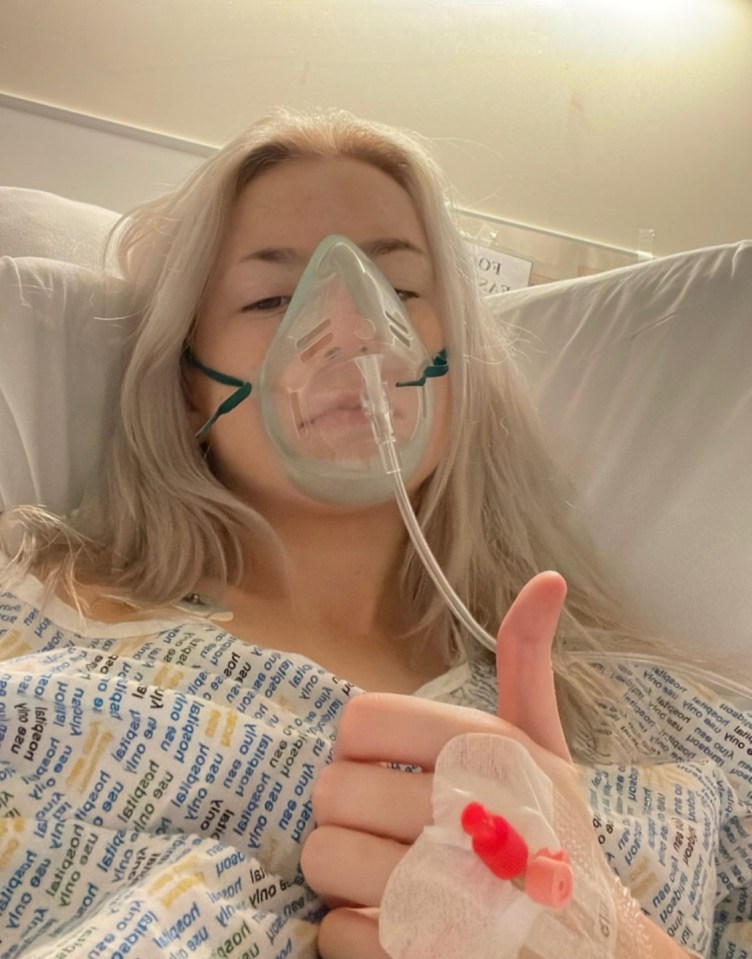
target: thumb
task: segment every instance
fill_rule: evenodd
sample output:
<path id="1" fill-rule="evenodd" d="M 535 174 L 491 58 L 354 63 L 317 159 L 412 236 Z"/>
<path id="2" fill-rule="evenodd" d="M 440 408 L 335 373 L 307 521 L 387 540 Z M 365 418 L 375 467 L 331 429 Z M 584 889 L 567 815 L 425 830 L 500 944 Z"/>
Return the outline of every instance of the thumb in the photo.
<path id="1" fill-rule="evenodd" d="M 567 760 L 571 760 L 559 715 L 554 684 L 551 649 L 567 590 L 566 582 L 560 574 L 550 571 L 537 574 L 523 587 L 504 618 L 497 636 L 497 669 L 499 700 L 499 716 L 522 731 L 539 746 Z"/>

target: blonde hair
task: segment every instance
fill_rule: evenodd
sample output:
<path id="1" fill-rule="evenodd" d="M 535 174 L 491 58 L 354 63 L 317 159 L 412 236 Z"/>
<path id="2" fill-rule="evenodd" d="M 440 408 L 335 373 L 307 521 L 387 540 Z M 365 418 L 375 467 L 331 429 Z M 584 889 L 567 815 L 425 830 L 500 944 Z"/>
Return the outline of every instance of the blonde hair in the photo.
<path id="1" fill-rule="evenodd" d="M 524 388 L 517 375 L 508 333 L 493 319 L 477 290 L 463 238 L 453 220 L 447 185 L 428 148 L 418 137 L 338 111 L 303 116 L 279 109 L 257 123 L 204 164 L 181 189 L 139 208 L 120 223 L 114 234 L 120 265 L 141 318 L 123 383 L 119 420 L 103 481 L 88 506 L 64 522 L 36 511 L 12 510 L 0 522 L 6 545 L 13 529 L 24 531 L 16 565 L 42 570 L 46 577 L 95 578 L 137 605 L 161 605 L 181 599 L 205 575 L 236 581 L 242 570 L 239 530 L 254 526 L 260 538 L 272 535 L 261 517 L 218 482 L 188 423 L 183 376 L 183 352 L 237 194 L 260 172 L 291 159 L 344 156 L 366 161 L 392 177 L 410 196 L 425 227 L 436 274 L 450 365 L 453 429 L 448 453 L 420 496 L 419 518 L 428 542 L 454 588 L 486 629 L 493 632 L 524 583 L 540 569 L 557 569 L 570 588 L 555 650 L 560 702 L 571 742 L 590 739 L 592 694 L 598 687 L 597 674 L 564 666 L 567 649 L 637 649 L 651 645 L 627 620 L 599 573 L 599 563 L 574 521 L 567 485 L 547 453 Z M 411 545 L 407 547 L 403 568 L 404 601 L 415 611 L 415 630 L 450 640 L 451 616 Z"/>

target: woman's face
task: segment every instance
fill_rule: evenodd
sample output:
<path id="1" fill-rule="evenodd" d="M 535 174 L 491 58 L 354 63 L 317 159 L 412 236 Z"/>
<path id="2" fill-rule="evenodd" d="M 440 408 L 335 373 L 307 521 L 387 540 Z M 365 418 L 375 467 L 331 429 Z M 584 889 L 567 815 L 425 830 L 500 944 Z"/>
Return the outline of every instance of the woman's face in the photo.
<path id="1" fill-rule="evenodd" d="M 432 356 L 445 345 L 436 305 L 436 283 L 424 228 L 408 194 L 389 176 L 363 161 L 345 158 L 286 161 L 257 176 L 239 195 L 199 312 L 191 348 L 203 364 L 240 379 L 250 379 L 256 388 L 258 371 L 308 261 L 322 239 L 334 233 L 344 235 L 364 250 L 398 291 L 419 336 Z M 257 509 L 292 500 L 307 501 L 286 476 L 261 422 L 256 393 L 229 413 L 219 418 L 208 433 L 214 467 L 222 482 Z M 448 385 L 445 378 L 430 381 L 426 388 L 434 391 L 435 410 L 433 434 L 424 461 L 410 484 L 414 487 L 432 473 L 441 455 L 448 403 Z M 195 370 L 188 370 L 193 423 L 197 429 L 232 391 Z M 352 424 L 343 423 L 343 430 L 352 429 Z"/>

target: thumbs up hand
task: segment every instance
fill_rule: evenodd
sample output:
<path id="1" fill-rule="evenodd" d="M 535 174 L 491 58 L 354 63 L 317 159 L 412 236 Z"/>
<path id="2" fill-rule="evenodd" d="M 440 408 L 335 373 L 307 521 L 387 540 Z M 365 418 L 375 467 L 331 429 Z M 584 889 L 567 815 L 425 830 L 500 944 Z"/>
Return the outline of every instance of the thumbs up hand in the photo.
<path id="1" fill-rule="evenodd" d="M 432 798 L 435 762 L 449 741 L 469 733 L 481 733 L 513 739 L 523 747 L 561 795 L 587 813 L 560 720 L 555 693 L 551 649 L 566 594 L 566 585 L 560 574 L 545 571 L 527 582 L 505 617 L 498 634 L 497 657 L 499 703 L 497 716 L 473 709 L 386 693 L 365 694 L 352 700 L 343 713 L 332 762 L 320 775 L 312 794 L 316 826 L 303 848 L 301 863 L 306 880 L 332 907 L 320 926 L 318 948 L 321 959 L 390 959 L 379 943 L 378 912 L 389 878 L 426 827 L 433 822 Z M 645 919 L 646 930 L 634 941 L 659 943 L 655 958 L 688 955 Z M 386 764 L 418 766 L 422 772 L 414 773 L 388 768 Z M 593 835 L 596 856 L 602 858 Z"/>

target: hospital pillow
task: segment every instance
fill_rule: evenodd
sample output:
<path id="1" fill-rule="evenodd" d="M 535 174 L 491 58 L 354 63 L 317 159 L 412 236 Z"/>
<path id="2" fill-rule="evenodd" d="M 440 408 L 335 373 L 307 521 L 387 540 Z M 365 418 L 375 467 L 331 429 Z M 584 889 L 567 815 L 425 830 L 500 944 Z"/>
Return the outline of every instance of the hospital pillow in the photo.
<path id="1" fill-rule="evenodd" d="M 133 323 L 120 317 L 118 285 L 114 280 L 104 284 L 100 266 L 104 238 L 118 216 L 110 211 L 38 191 L 0 187 L 0 509 L 22 502 L 41 503 L 60 513 L 79 503 L 87 481 L 98 473 L 124 368 L 124 339 Z"/>
<path id="2" fill-rule="evenodd" d="M 94 205 L 79 202 L 41 191 L 14 187 L 0 187 L 0 256 L 50 258 L 96 269 L 101 265 L 103 243 L 108 231 L 118 218 L 118 214 Z"/>
<path id="3" fill-rule="evenodd" d="M 614 578 L 651 627 L 697 649 L 740 652 L 752 649 L 752 242 L 684 253 L 590 277 L 522 290 L 493 298 L 497 317 L 516 328 L 521 364 L 533 386 L 539 413 L 565 466 L 576 481 L 577 503 Z"/>
<path id="4" fill-rule="evenodd" d="M 616 580 L 649 626 L 697 649 L 740 652 L 749 648 L 752 629 L 752 422 L 752 244 L 747 243 L 680 254 L 601 275 L 507 293 L 492 300 L 498 319 L 515 327 L 520 361 L 530 380 L 541 418 L 579 488 L 576 502 Z M 124 345 L 133 321 L 120 317 L 117 290 L 104 293 L 96 270 L 102 236 L 116 216 L 108 211 L 45 194 L 0 188 L 0 225 L 11 207 L 13 230 L 0 230 L 0 252 L 13 256 L 0 261 L 0 508 L 31 500 L 62 512 L 78 504 L 87 482 L 98 475 L 122 373 Z"/>

